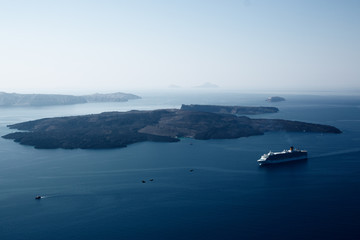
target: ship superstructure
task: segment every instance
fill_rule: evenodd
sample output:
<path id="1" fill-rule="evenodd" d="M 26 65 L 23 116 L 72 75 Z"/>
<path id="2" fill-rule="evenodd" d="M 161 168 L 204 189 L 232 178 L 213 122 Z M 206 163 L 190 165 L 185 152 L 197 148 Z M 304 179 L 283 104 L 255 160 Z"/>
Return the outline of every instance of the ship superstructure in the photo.
<path id="1" fill-rule="evenodd" d="M 294 149 L 295 148 L 291 146 L 289 150 L 284 150 L 281 152 L 270 152 L 266 154 L 263 154 L 260 159 L 256 161 L 260 164 L 259 165 L 280 163 L 292 161 L 301 160 L 307 159 L 307 152 L 306 150 L 302 150 Z"/>

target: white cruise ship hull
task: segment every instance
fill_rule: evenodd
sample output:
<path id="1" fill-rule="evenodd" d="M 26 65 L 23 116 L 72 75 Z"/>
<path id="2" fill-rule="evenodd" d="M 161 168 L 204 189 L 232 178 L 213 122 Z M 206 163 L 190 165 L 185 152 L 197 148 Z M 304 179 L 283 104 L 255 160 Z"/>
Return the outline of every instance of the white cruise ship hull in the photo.
<path id="1" fill-rule="evenodd" d="M 261 158 L 258 160 L 257 161 L 259 164 L 260 165 L 275 164 L 289 162 L 293 161 L 306 160 L 307 158 L 307 156 L 300 156 L 302 157 L 291 158 L 279 160 L 273 160 L 265 159 L 261 159 Z"/>

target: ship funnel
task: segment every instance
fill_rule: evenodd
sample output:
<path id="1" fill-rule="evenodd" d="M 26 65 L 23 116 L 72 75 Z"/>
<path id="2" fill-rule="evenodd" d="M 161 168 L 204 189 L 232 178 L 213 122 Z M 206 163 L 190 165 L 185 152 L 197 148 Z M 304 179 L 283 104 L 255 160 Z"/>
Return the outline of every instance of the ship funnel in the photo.
<path id="1" fill-rule="evenodd" d="M 290 151 L 293 151 L 294 147 L 292 145 L 290 148 Z"/>

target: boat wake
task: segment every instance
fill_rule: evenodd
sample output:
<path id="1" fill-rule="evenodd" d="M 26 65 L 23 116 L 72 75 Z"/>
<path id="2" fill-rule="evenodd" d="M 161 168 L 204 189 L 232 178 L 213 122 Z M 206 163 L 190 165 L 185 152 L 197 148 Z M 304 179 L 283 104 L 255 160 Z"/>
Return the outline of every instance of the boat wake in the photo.
<path id="1" fill-rule="evenodd" d="M 58 196 L 59 195 L 38 195 L 34 197 L 36 198 L 35 199 L 39 200 L 42 199 L 54 198 Z"/>
<path id="2" fill-rule="evenodd" d="M 333 156 L 347 154 L 358 153 L 360 152 L 360 148 L 353 148 L 355 149 L 350 149 L 338 151 L 330 152 L 322 154 L 316 155 L 311 156 L 311 158 L 319 158 Z"/>
<path id="3" fill-rule="evenodd" d="M 55 196 L 51 196 L 45 195 L 40 197 L 42 198 L 40 199 L 44 199 L 53 197 Z"/>

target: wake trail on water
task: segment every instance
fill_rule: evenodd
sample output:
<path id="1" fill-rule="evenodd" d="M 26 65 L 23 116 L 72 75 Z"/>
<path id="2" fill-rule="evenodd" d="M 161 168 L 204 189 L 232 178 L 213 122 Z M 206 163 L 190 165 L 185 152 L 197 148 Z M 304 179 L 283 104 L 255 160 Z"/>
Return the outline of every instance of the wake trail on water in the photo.
<path id="1" fill-rule="evenodd" d="M 64 194 L 48 195 L 42 195 L 41 194 L 40 199 L 53 199 L 66 198 L 83 197 L 90 196 L 94 194 L 86 193 L 74 193 L 72 194 Z"/>
<path id="2" fill-rule="evenodd" d="M 58 196 L 59 195 L 41 195 L 40 197 L 41 199 L 54 198 Z"/>
<path id="3" fill-rule="evenodd" d="M 330 152 L 322 154 L 315 155 L 311 155 L 311 158 L 319 158 L 333 156 L 341 155 L 345 154 L 356 153 L 360 152 L 360 148 L 353 148 L 351 149 L 342 150 L 338 151 Z"/>

